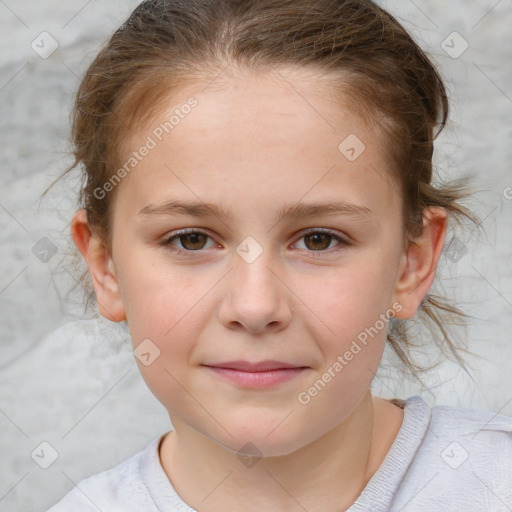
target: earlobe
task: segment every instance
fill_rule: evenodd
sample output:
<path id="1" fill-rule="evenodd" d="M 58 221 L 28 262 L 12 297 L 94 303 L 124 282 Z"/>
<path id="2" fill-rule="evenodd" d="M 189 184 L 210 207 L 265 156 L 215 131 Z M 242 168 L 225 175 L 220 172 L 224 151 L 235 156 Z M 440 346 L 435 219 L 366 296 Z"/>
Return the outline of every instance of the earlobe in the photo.
<path id="1" fill-rule="evenodd" d="M 105 246 L 98 235 L 91 230 L 87 218 L 87 214 L 84 209 L 80 209 L 75 213 L 71 225 L 71 235 L 74 243 L 84 258 L 88 266 L 97 301 L 98 308 L 101 315 L 114 322 L 120 322 L 126 320 L 126 314 L 121 295 L 114 263 L 110 252 Z"/>
<path id="2" fill-rule="evenodd" d="M 443 248 L 447 226 L 446 210 L 441 207 L 432 207 L 424 210 L 423 234 L 410 243 L 404 256 L 399 277 L 395 289 L 395 300 L 402 304 L 402 309 L 395 317 L 406 319 L 414 316 L 431 287 L 434 280 L 437 266 Z"/>

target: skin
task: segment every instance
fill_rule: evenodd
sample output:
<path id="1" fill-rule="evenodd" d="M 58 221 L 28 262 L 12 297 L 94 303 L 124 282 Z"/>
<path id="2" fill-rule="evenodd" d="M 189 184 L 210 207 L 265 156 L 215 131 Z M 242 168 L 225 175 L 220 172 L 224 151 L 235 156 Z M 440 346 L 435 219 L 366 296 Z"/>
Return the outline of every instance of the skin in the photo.
<path id="1" fill-rule="evenodd" d="M 117 187 L 113 211 L 112 251 L 107 249 L 88 224 L 83 209 L 75 213 L 71 228 L 72 238 L 88 263 L 101 315 L 115 322 L 128 320 L 134 349 L 147 338 L 161 351 L 148 367 L 137 360 L 144 381 L 168 412 L 174 428 L 160 445 L 160 460 L 169 479 L 184 501 L 202 512 L 234 510 L 327 512 L 349 508 L 383 461 L 403 422 L 403 411 L 386 400 L 370 395 L 370 386 L 382 358 L 386 337 L 385 327 L 307 404 L 299 403 L 297 394 L 311 387 L 364 330 L 398 302 L 397 318 L 411 318 L 432 285 L 446 230 L 446 212 L 440 208 L 425 210 L 424 234 L 407 246 L 404 240 L 400 193 L 392 182 L 378 129 L 366 126 L 360 118 L 322 93 L 316 80 L 301 70 L 282 69 L 277 75 L 242 72 L 212 87 L 198 81 L 166 98 L 154 127 L 193 95 L 199 104 Z M 257 361 L 272 359 L 309 367 L 292 380 L 264 390 L 241 388 L 223 380 L 202 365 L 238 359 Z M 341 200 L 371 209 L 370 216 L 325 215 L 276 221 L 277 211 L 288 203 Z M 171 199 L 212 203 L 231 209 L 233 218 L 174 215 L 145 216 L 138 213 L 147 206 L 161 204 Z M 352 163 L 337 148 L 349 134 L 356 134 L 367 149 Z M 184 228 L 197 228 L 211 238 L 174 238 L 172 246 L 190 252 L 180 256 L 160 244 Z M 264 252 L 249 264 L 235 250 L 250 235 Z M 352 244 L 343 247 L 335 237 L 315 239 L 302 233 L 308 228 L 328 229 Z M 141 146 L 152 131 L 148 128 L 134 131 L 128 145 L 133 150 Z M 236 453 L 254 454 L 247 442 L 262 456 L 249 468 Z"/>

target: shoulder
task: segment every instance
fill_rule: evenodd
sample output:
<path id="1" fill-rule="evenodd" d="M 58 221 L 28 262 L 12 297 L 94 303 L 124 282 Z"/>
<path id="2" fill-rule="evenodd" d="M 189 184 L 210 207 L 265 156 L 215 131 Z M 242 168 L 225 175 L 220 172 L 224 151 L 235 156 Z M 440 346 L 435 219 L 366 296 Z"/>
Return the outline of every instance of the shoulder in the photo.
<path id="1" fill-rule="evenodd" d="M 151 507 L 152 501 L 147 490 L 140 477 L 139 469 L 141 458 L 144 452 L 152 447 L 157 440 L 153 440 L 147 447 L 114 467 L 105 471 L 95 474 L 81 481 L 56 504 L 46 512 L 97 512 L 101 510 L 112 512 L 133 512 L 142 510 L 149 512 L 157 511 Z"/>
<path id="2" fill-rule="evenodd" d="M 512 418 L 487 410 L 441 405 L 431 407 L 429 420 L 424 436 L 401 484 L 399 496 L 405 504 L 409 499 L 418 511 L 430 506 L 439 511 L 458 510 L 508 510 L 507 505 L 512 506 Z"/>
<path id="3" fill-rule="evenodd" d="M 443 448 L 441 456 L 451 467 L 461 465 L 467 460 L 470 464 L 473 462 L 482 468 L 500 463 L 509 471 L 508 477 L 512 479 L 512 417 L 507 416 L 487 410 L 438 405 L 432 408 L 431 420 L 428 431 L 428 443 Z"/>

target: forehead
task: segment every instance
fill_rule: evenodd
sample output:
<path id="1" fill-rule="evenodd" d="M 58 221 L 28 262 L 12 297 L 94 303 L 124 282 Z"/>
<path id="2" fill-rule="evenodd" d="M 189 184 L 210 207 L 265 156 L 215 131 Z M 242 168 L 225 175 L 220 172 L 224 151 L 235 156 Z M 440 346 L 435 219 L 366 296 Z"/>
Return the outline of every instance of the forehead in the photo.
<path id="1" fill-rule="evenodd" d="M 192 199 L 228 203 L 244 199 L 257 208 L 259 194 L 278 206 L 284 194 L 288 200 L 298 200 L 308 194 L 317 200 L 330 194 L 343 194 L 367 203 L 377 203 L 376 199 L 384 200 L 390 205 L 397 201 L 397 191 L 389 172 L 382 143 L 382 134 L 374 127 L 368 126 L 360 117 L 329 93 L 330 79 L 323 80 L 310 73 L 282 69 L 278 72 L 262 74 L 247 72 L 208 81 L 196 81 L 163 98 L 155 116 L 144 128 L 134 131 L 128 142 L 125 160 L 145 146 L 151 146 L 122 183 L 128 203 L 135 205 L 163 200 L 175 192 L 181 197 L 186 194 Z"/>

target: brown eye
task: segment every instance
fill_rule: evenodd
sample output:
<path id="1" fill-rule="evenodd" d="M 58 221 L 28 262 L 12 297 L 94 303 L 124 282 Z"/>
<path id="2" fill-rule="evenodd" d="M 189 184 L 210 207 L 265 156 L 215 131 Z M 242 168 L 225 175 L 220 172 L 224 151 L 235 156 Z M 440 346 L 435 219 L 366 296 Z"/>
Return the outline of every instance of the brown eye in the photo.
<path id="1" fill-rule="evenodd" d="M 296 248 L 298 248 L 309 257 L 318 258 L 326 258 L 332 255 L 338 254 L 341 251 L 348 249 L 353 244 L 342 237 L 335 232 L 330 230 L 320 229 L 311 229 L 302 233 L 302 237 L 295 243 Z M 337 242 L 334 246 L 331 242 Z M 301 243 L 304 247 L 299 247 Z"/>
<path id="2" fill-rule="evenodd" d="M 200 231 L 189 230 L 191 231 L 184 231 L 178 232 L 162 241 L 160 244 L 170 250 L 180 254 L 198 252 L 205 248 L 208 240 L 212 240 L 213 245 L 209 247 L 215 246 L 215 244 L 209 235 Z M 179 241 L 179 245 L 175 243 Z"/>
<path id="3" fill-rule="evenodd" d="M 333 236 L 322 232 L 318 232 L 313 234 L 307 235 L 304 238 L 306 247 L 311 250 L 323 250 L 328 249 L 330 245 L 333 238 Z"/>
<path id="4" fill-rule="evenodd" d="M 207 240 L 209 237 L 202 233 L 196 232 L 198 233 L 193 233 L 189 234 L 181 235 L 177 237 L 182 245 L 186 250 L 191 250 L 191 251 L 203 249 L 205 245 Z"/>

